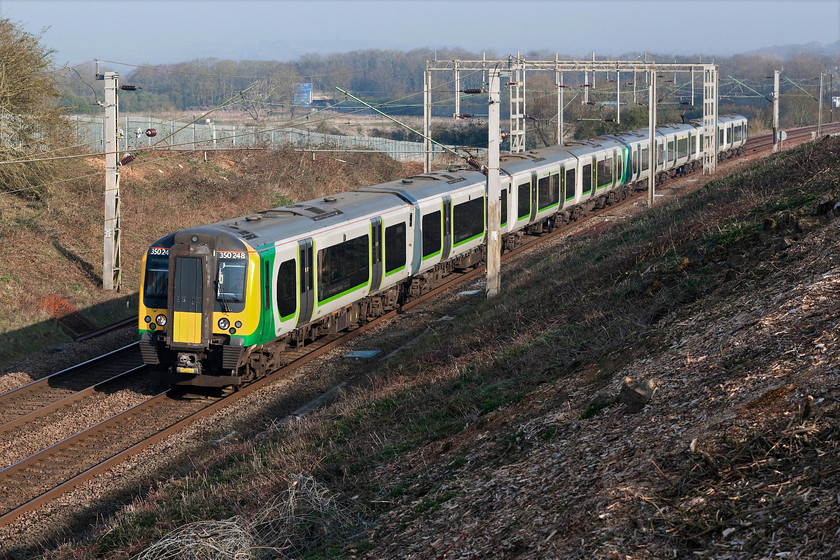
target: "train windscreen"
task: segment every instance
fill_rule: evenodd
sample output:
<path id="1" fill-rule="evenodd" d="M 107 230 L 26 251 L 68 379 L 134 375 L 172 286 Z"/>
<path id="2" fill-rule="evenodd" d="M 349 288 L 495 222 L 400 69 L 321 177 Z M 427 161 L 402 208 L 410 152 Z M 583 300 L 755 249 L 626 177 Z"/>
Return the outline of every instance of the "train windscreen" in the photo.
<path id="1" fill-rule="evenodd" d="M 246 253 L 231 253 L 232 258 L 223 258 L 219 259 L 218 271 L 216 283 L 216 307 L 218 311 L 233 312 L 239 312 L 244 309 L 248 261 Z"/>
<path id="2" fill-rule="evenodd" d="M 143 303 L 147 308 L 165 309 L 167 305 L 168 290 L 169 260 L 168 250 L 154 247 L 149 250 L 149 255 L 147 256 L 143 297 Z"/>

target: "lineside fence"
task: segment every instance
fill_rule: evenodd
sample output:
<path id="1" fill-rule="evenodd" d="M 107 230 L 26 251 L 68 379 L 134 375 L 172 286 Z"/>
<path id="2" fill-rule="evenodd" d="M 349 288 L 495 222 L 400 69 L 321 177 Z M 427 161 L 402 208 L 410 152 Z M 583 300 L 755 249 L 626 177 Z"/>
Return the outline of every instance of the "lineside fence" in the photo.
<path id="1" fill-rule="evenodd" d="M 289 128 L 278 129 L 239 125 L 188 123 L 145 117 L 127 116 L 119 118 L 120 137 L 118 143 L 120 152 L 131 152 L 157 144 L 157 148 L 187 151 L 249 149 L 292 145 L 304 151 L 375 151 L 382 152 L 399 161 L 424 161 L 424 144 L 420 142 L 401 141 L 375 137 L 334 135 Z M 79 115 L 71 117 L 78 135 L 93 151 L 100 150 L 104 152 L 105 137 L 104 118 Z M 431 157 L 443 156 L 446 152 L 442 147 L 432 144 Z M 473 156 L 484 157 L 486 150 L 473 150 Z M 157 134 L 150 138 L 145 132 L 153 128 Z"/>

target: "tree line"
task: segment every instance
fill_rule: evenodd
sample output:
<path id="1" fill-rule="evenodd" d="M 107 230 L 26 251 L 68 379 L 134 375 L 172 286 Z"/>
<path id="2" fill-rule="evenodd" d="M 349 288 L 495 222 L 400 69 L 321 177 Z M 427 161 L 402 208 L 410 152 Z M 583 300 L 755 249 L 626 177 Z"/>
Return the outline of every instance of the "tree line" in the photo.
<path id="1" fill-rule="evenodd" d="M 243 110 L 257 122 L 273 117 L 294 115 L 294 83 L 310 83 L 316 95 L 325 98 L 336 110 L 359 111 L 360 105 L 345 99 L 335 88 L 340 87 L 394 115 L 422 115 L 423 76 L 427 60 L 480 60 L 484 54 L 458 50 L 431 51 L 422 49 L 403 51 L 370 49 L 329 55 L 307 54 L 294 61 L 242 61 L 203 59 L 165 65 L 143 65 L 121 76 L 121 83 L 135 84 L 142 89 L 121 97 L 121 111 L 154 114 L 170 111 L 198 111 L 212 108 L 233 99 L 231 106 Z M 840 64 L 840 42 L 820 52 L 803 50 L 741 54 L 714 60 L 720 67 L 720 113 L 739 112 L 753 119 L 758 127 L 766 130 L 772 122 L 772 104 L 768 96 L 774 70 L 784 68 L 781 103 L 782 127 L 799 126 L 816 122 L 816 84 L 821 73 L 838 71 Z M 578 73 L 566 76 L 567 127 L 578 139 L 647 125 L 647 93 L 641 94 L 635 104 L 631 100 L 627 73 L 622 74 L 622 105 L 620 123 L 614 104 L 616 84 L 609 84 L 610 75 L 596 77 L 589 104 L 582 103 L 583 76 Z M 553 72 L 527 74 L 526 110 L 533 138 L 528 141 L 532 146 L 556 141 L 556 94 Z M 686 75 L 680 75 L 680 89 L 670 79 L 658 90 L 662 96 L 658 112 L 661 123 L 702 117 L 702 79 L 695 78 L 695 97 L 689 100 Z M 94 74 L 92 65 L 66 74 L 60 88 L 64 105 L 72 111 L 98 113 L 89 84 L 80 77 Z M 434 72 L 433 115 L 451 117 L 454 104 L 454 76 Z M 486 95 L 463 95 L 461 111 L 480 119 L 486 111 Z M 482 136 L 475 124 L 454 123 L 440 128 L 443 133 L 458 138 L 476 139 Z M 483 74 L 461 74 L 461 88 L 484 88 Z M 688 63 L 702 60 L 700 56 L 657 55 L 656 60 Z M 554 59 L 554 53 L 528 52 L 525 59 Z M 393 130 L 382 132 L 395 137 L 404 137 L 406 133 Z M 646 91 L 642 76 L 637 76 L 637 89 Z M 616 58 L 632 61 L 631 53 Z M 489 52 L 488 60 L 501 58 Z"/>

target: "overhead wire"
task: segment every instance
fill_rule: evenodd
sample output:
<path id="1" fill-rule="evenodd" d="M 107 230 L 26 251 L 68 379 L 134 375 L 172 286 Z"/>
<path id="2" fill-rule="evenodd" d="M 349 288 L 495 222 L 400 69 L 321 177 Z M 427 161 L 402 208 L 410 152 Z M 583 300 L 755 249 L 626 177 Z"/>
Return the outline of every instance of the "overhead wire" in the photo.
<path id="1" fill-rule="evenodd" d="M 51 161 L 69 159 L 76 159 L 86 157 L 114 154 L 118 154 L 121 150 L 117 150 L 110 152 L 104 152 L 81 154 L 76 154 L 65 156 L 58 156 L 46 158 L 34 158 L 28 157 L 4 161 L 0 161 L 0 165 L 5 165 L 13 163 L 25 163 Z M 144 149 L 141 151 L 146 151 L 152 149 L 159 144 L 207 115 L 223 107 L 253 87 L 253 85 L 241 91 L 221 104 L 206 112 L 197 118 L 190 122 L 185 124 L 165 137 L 156 142 L 154 145 Z"/>

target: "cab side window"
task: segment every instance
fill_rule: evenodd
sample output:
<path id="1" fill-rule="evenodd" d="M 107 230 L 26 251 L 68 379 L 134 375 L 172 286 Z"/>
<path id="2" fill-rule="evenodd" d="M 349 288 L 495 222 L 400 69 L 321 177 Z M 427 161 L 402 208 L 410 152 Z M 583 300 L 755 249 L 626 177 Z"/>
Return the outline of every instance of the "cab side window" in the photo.
<path id="1" fill-rule="evenodd" d="M 296 264 L 293 258 L 282 263 L 278 270 L 276 290 L 276 297 L 278 313 L 282 321 L 294 315 L 297 304 L 297 283 Z"/>
<path id="2" fill-rule="evenodd" d="M 440 252 L 442 247 L 441 234 L 441 210 L 422 216 L 422 254 L 423 258 L 428 258 L 436 255 Z"/>

